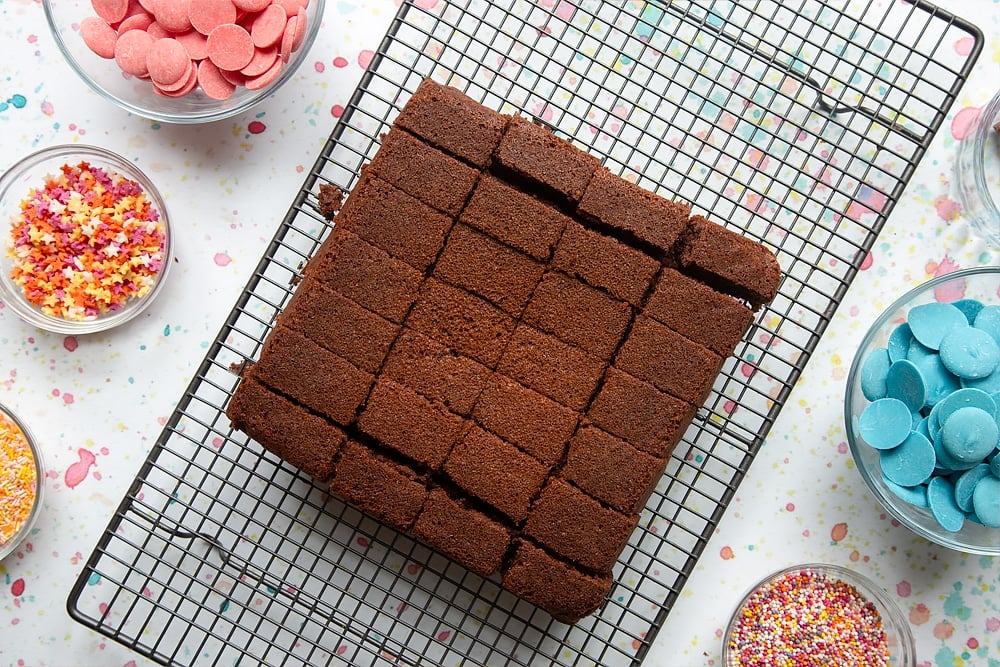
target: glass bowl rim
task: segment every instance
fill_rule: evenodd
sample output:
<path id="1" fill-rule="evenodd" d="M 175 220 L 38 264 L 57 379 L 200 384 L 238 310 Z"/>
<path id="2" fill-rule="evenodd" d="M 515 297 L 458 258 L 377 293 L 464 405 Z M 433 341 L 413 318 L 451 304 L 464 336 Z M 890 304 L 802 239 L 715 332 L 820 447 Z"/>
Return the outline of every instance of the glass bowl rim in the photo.
<path id="1" fill-rule="evenodd" d="M 139 166 L 111 150 L 88 144 L 64 144 L 47 146 L 32 152 L 16 161 L 0 175 L 0 200 L 9 195 L 8 191 L 21 176 L 47 161 L 65 159 L 67 163 L 73 162 L 73 157 L 92 160 L 96 166 L 108 167 L 139 183 L 158 211 L 164 237 L 162 266 L 150 291 L 142 297 L 130 300 L 123 309 L 114 313 L 88 320 L 71 320 L 45 315 L 25 300 L 20 288 L 12 283 L 6 275 L 0 275 L 0 297 L 24 322 L 51 333 L 81 335 L 102 332 L 121 325 L 137 317 L 155 300 L 165 286 L 174 254 L 174 246 L 171 221 L 164 199 L 155 184 Z M 0 221 L 2 236 L 6 239 L 9 221 Z"/>
<path id="2" fill-rule="evenodd" d="M 126 111 L 149 120 L 177 125 L 187 125 L 220 121 L 246 112 L 277 91 L 295 75 L 318 36 L 323 20 L 326 0 L 308 0 L 311 6 L 314 2 L 317 6 L 315 20 L 311 21 L 301 45 L 276 80 L 251 95 L 247 95 L 245 100 L 229 108 L 187 113 L 162 112 L 126 100 L 112 93 L 94 79 L 77 60 L 63 38 L 62 33 L 51 5 L 52 0 L 41 0 L 48 28 L 64 60 L 81 80 L 101 97 L 113 103 Z"/>
<path id="3" fill-rule="evenodd" d="M 854 570 L 840 565 L 818 562 L 811 562 L 786 566 L 774 571 L 759 579 L 748 588 L 733 609 L 722 636 L 722 656 L 721 667 L 740 667 L 729 663 L 733 658 L 729 649 L 730 640 L 739 623 L 740 613 L 753 595 L 764 587 L 790 574 L 801 572 L 810 572 L 830 576 L 855 587 L 867 601 L 878 603 L 880 616 L 885 612 L 898 637 L 898 647 L 890 649 L 890 662 L 896 667 L 915 667 L 916 661 L 915 639 L 911 628 L 900 606 L 891 599 L 886 591 L 866 576 Z M 888 619 L 883 619 L 884 628 Z"/>
<path id="4" fill-rule="evenodd" d="M 1000 211 L 987 183 L 984 165 L 987 139 L 993 131 L 993 124 L 1000 114 L 1000 89 L 981 110 L 975 121 L 973 131 L 958 143 L 958 154 L 955 160 L 956 182 L 956 192 L 965 214 L 971 218 L 971 222 L 989 242 L 995 244 L 1000 243 Z M 967 188 L 966 179 L 971 179 L 976 193 L 971 193 Z"/>
<path id="5" fill-rule="evenodd" d="M 936 532 L 923 527 L 904 512 L 874 483 L 872 472 L 861 458 L 861 444 L 858 437 L 854 432 L 852 406 L 862 365 L 876 337 L 894 314 L 914 301 L 918 296 L 932 292 L 941 285 L 957 280 L 964 280 L 970 277 L 985 275 L 997 275 L 1000 288 L 1000 264 L 962 269 L 932 278 L 907 290 L 882 311 L 869 327 L 858 346 L 847 375 L 844 399 L 844 426 L 853 461 L 868 490 L 872 493 L 879 505 L 893 517 L 914 533 L 938 545 L 964 553 L 988 556 L 1000 555 L 1000 546 L 985 546 L 949 539 L 945 531 Z"/>
<path id="6" fill-rule="evenodd" d="M 0 415 L 10 421 L 21 433 L 28 444 L 31 451 L 36 472 L 36 489 L 32 507 L 24 521 L 18 529 L 5 544 L 0 545 L 0 562 L 16 550 L 27 536 L 31 533 L 41 513 L 44 499 L 45 462 L 40 448 L 33 434 L 22 419 L 5 404 L 0 401 Z"/>

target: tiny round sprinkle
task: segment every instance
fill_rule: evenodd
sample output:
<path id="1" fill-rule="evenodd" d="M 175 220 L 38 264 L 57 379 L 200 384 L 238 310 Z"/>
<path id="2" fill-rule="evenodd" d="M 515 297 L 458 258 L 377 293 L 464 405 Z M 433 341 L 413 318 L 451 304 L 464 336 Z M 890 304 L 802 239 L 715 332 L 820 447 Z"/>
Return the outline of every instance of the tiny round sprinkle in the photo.
<path id="1" fill-rule="evenodd" d="M 887 637 L 879 611 L 855 586 L 825 573 L 803 570 L 786 573 L 768 582 L 752 593 L 738 612 L 733 631 L 728 641 L 729 667 L 802 667 L 818 665 L 863 665 L 867 667 L 887 667 L 890 659 Z"/>
<path id="2" fill-rule="evenodd" d="M 46 177 L 41 187 L 31 189 L 13 217 L 7 240 L 7 255 L 12 261 L 10 277 L 29 303 L 48 316 L 78 321 L 87 320 L 123 309 L 131 299 L 141 298 L 151 291 L 163 266 L 165 246 L 165 229 L 159 213 L 138 183 L 122 175 L 91 164 L 84 160 L 74 165 L 64 164 L 57 173 Z"/>
<path id="3" fill-rule="evenodd" d="M 6 415 L 0 414 L 0 546 L 6 544 L 21 528 L 29 517 L 37 495 L 38 476 L 36 463 L 28 441 L 24 434 Z"/>

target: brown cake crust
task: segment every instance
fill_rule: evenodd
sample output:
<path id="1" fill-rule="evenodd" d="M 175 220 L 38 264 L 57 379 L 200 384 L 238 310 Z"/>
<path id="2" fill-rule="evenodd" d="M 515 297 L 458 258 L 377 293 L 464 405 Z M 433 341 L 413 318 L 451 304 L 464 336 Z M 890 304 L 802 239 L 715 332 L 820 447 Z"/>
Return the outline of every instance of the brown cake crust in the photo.
<path id="1" fill-rule="evenodd" d="M 597 158 L 576 148 L 569 142 L 555 135 L 548 129 L 521 116 L 512 116 L 496 151 L 495 159 L 497 164 L 520 177 L 525 178 L 571 202 L 579 201 L 600 163 Z"/>
<path id="2" fill-rule="evenodd" d="M 646 305 L 645 313 L 694 342 L 701 344 L 723 357 L 730 355 L 751 325 L 754 314 L 747 307 L 734 298 L 716 291 L 708 286 L 669 268 L 664 268 Z"/>
<path id="3" fill-rule="evenodd" d="M 613 581 L 610 573 L 599 576 L 584 573 L 569 564 L 554 557 L 529 541 L 518 539 L 510 564 L 504 574 L 502 583 L 504 587 L 518 596 L 543 608 L 557 620 L 567 623 L 573 623 L 595 612 L 605 600 L 611 589 Z"/>
<path id="4" fill-rule="evenodd" d="M 613 174 L 606 168 L 601 168 L 594 175 L 577 209 L 580 215 L 587 219 L 621 232 L 655 248 L 667 256 L 671 255 L 683 235 L 687 232 L 690 207 L 682 202 L 668 200 Z"/>
<path id="5" fill-rule="evenodd" d="M 642 509 L 663 473 L 667 459 L 654 457 L 636 449 L 624 441 L 592 425 L 584 425 L 575 433 L 570 443 L 566 461 L 560 473 L 562 477 L 592 497 L 627 515 L 634 514 Z"/>
<path id="6" fill-rule="evenodd" d="M 442 406 L 391 380 L 381 377 L 376 383 L 358 420 L 358 427 L 361 431 L 420 465 L 433 470 L 439 469 L 452 448 L 461 438 L 466 428 L 465 421 Z"/>
<path id="7" fill-rule="evenodd" d="M 402 129 L 393 126 L 382 138 L 380 149 L 369 164 L 369 170 L 383 180 L 453 218 L 458 215 L 476 182 L 479 171 L 428 145 Z"/>
<path id="8" fill-rule="evenodd" d="M 584 408 L 597 386 L 605 367 L 605 362 L 586 352 L 525 324 L 519 324 L 497 367 L 500 372 L 574 410 L 580 410 Z"/>
<path id="9" fill-rule="evenodd" d="M 480 168 L 485 168 L 490 162 L 492 155 L 500 140 L 503 129 L 507 121 L 506 117 L 475 102 L 455 88 L 439 84 L 430 79 L 424 79 L 396 118 L 395 125 L 403 128 L 441 150 Z"/>
<path id="10" fill-rule="evenodd" d="M 690 404 L 701 405 L 705 400 L 714 380 L 721 368 L 722 358 L 710 350 L 689 340 L 653 319 L 640 315 L 635 322 L 615 361 L 616 367 Z"/>
<path id="11" fill-rule="evenodd" d="M 615 239 L 586 228 L 578 223 L 572 221 L 565 228 L 552 258 L 552 266 L 566 273 L 580 278 L 590 285 L 605 290 L 615 297 L 636 306 L 641 303 L 660 266 L 655 259 Z"/>
<path id="12" fill-rule="evenodd" d="M 532 506 L 524 527 L 524 533 L 555 553 L 589 571 L 602 574 L 610 571 L 638 520 L 638 515 L 628 516 L 604 507 L 598 502 L 559 478 L 550 478 Z"/>
<path id="13" fill-rule="evenodd" d="M 505 348 L 514 330 L 514 319 L 482 298 L 433 278 L 429 278 L 424 282 L 419 298 L 406 322 L 407 326 L 423 333 L 460 353 L 468 356 L 490 367 L 494 366 Z"/>
<path id="14" fill-rule="evenodd" d="M 755 310 L 772 300 L 777 294 L 781 278 L 781 270 L 775 255 L 755 241 L 715 223 L 702 216 L 693 216 L 690 221 L 690 232 L 686 237 L 680 253 L 680 265 L 688 272 L 714 285 L 717 289 L 748 301 Z"/>
<path id="15" fill-rule="evenodd" d="M 259 361 L 247 372 L 260 382 L 341 425 L 350 425 L 373 383 L 373 376 L 356 367 L 347 360 L 321 347 L 300 333 L 285 326 L 279 326 L 268 335 Z"/>
<path id="16" fill-rule="evenodd" d="M 474 408 L 473 417 L 483 427 L 518 447 L 543 463 L 552 466 L 560 461 L 578 420 L 575 412 L 497 372 L 493 375 Z"/>
<path id="17" fill-rule="evenodd" d="M 509 245 L 526 253 L 537 260 L 548 261 L 564 229 L 572 221 L 569 217 L 529 193 L 520 190 L 489 174 L 484 174 L 478 182 L 469 202 L 460 216 L 460 221 L 478 229 Z"/>
<path id="18" fill-rule="evenodd" d="M 542 276 L 544 265 L 527 255 L 501 243 L 493 238 L 462 223 L 454 226 L 434 269 L 434 276 L 483 297 L 513 317 L 518 317 Z"/>
<path id="19" fill-rule="evenodd" d="M 498 570 L 511 541 L 511 534 L 504 526 L 460 500 L 452 498 L 443 489 L 437 488 L 430 492 L 412 530 L 414 536 L 473 571 L 485 577 L 492 574 Z"/>
<path id="20" fill-rule="evenodd" d="M 543 276 L 524 312 L 522 320 L 606 361 L 618 347 L 631 320 L 631 310 L 627 304 L 574 278 L 558 272 L 548 272 Z"/>
<path id="21" fill-rule="evenodd" d="M 401 530 L 409 530 L 420 511 L 428 494 L 425 481 L 411 469 L 376 453 L 354 440 L 348 440 L 343 447 L 330 486 L 331 492 L 377 518 Z"/>
<path id="22" fill-rule="evenodd" d="M 404 329 L 397 338 L 387 359 L 383 371 L 384 375 L 404 385 L 433 400 L 439 401 L 452 411 L 461 415 L 469 415 L 476 401 L 491 375 L 491 371 L 479 362 L 455 352 L 445 346 L 414 330 Z"/>
<path id="23" fill-rule="evenodd" d="M 604 384 L 594 400 L 587 414 L 590 420 L 605 430 L 627 441 L 638 449 L 655 457 L 664 458 L 670 455 L 696 411 L 695 407 L 657 389 L 653 386 L 611 366 L 607 372 Z"/>
<path id="24" fill-rule="evenodd" d="M 379 178 L 369 168 L 363 168 L 361 176 L 337 217 L 337 226 L 349 230 L 391 256 L 406 262 L 420 272 L 425 271 L 435 259 L 443 241 L 453 222 L 451 218 L 422 202 L 415 197 Z"/>
<path id="25" fill-rule="evenodd" d="M 520 523 L 527 515 L 531 500 L 541 487 L 546 478 L 549 468 L 514 446 L 477 426 L 472 426 L 466 433 L 464 438 L 450 453 L 444 465 L 444 470 L 453 481 L 466 492 L 490 505 L 512 519 L 516 523 Z"/>
<path id="26" fill-rule="evenodd" d="M 270 452 L 306 473 L 318 482 L 326 482 L 334 474 L 334 460 L 346 440 L 344 432 L 322 418 L 268 389 L 252 377 L 252 372 L 248 372 L 242 379 L 239 391 L 235 393 L 227 406 L 226 413 L 234 428 L 242 431 L 262 445 Z"/>
<path id="27" fill-rule="evenodd" d="M 331 232 L 331 236 L 323 247 L 323 251 L 307 263 L 304 273 L 331 290 L 345 296 L 366 309 L 371 311 L 394 323 L 401 323 L 417 295 L 424 276 L 405 262 L 393 258 L 379 248 L 370 244 L 346 229 L 338 226 Z"/>
<path id="28" fill-rule="evenodd" d="M 367 310 L 341 294 L 313 281 L 307 277 L 300 285 L 297 291 L 280 317 L 280 322 L 293 329 L 306 333 L 311 340 L 328 350 L 346 359 L 366 372 L 373 373 L 379 369 L 400 327 Z"/>

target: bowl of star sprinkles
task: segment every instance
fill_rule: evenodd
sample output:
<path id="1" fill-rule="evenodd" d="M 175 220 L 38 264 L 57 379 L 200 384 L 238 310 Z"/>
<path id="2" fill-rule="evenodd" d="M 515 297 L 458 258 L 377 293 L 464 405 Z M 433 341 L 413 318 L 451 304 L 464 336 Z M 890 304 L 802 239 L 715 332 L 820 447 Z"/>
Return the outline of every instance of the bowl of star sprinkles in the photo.
<path id="1" fill-rule="evenodd" d="M 843 567 L 827 564 L 808 564 L 790 567 L 769 575 L 752 587 L 736 607 L 724 636 L 723 667 L 766 667 L 855 665 L 869 667 L 915 667 L 916 659 L 913 635 L 905 617 L 885 592 L 864 576 Z"/>
<path id="2" fill-rule="evenodd" d="M 20 160 L 0 176 L 0 221 L 5 221 L 3 250 L 0 259 L 0 300 L 26 322 L 51 332 L 71 334 L 96 333 L 124 323 L 141 314 L 161 291 L 172 257 L 169 222 L 164 202 L 151 180 L 131 162 L 105 149 L 78 144 L 47 147 Z"/>
<path id="3" fill-rule="evenodd" d="M 35 442 L 27 428 L 11 411 L 0 405 L 0 560 L 16 550 L 22 542 L 31 532 L 41 508 L 44 473 L 42 458 Z"/>

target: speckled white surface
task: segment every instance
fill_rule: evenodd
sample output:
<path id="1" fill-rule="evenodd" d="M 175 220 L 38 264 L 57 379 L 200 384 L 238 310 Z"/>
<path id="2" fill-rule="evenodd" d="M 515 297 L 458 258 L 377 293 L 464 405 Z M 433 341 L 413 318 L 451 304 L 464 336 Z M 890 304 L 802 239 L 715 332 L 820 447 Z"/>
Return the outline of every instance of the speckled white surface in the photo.
<path id="1" fill-rule="evenodd" d="M 48 468 L 45 509 L 35 531 L 16 553 L 0 563 L 0 665 L 131 666 L 148 661 L 74 623 L 65 612 L 66 597 L 83 563 L 214 337 L 353 90 L 397 6 L 392 0 L 329 1 L 320 39 L 293 80 L 255 110 L 232 119 L 198 127 L 160 125 L 122 112 L 86 88 L 64 63 L 47 30 L 40 2 L 0 0 L 0 36 L 6 57 L 0 68 L 0 152 L 3 168 L 33 149 L 54 143 L 89 142 L 116 151 L 143 167 L 159 186 L 175 224 L 176 258 L 165 293 L 139 319 L 108 333 L 74 338 L 40 332 L 0 307 L 0 399 L 26 421 L 41 443 Z M 996 254 L 970 232 L 952 192 L 954 152 L 970 121 L 1000 85 L 1000 2 L 945 0 L 939 4 L 975 21 L 987 36 L 984 51 L 972 75 L 849 292 L 659 636 L 645 664 L 667 667 L 720 665 L 721 634 L 732 608 L 752 582 L 788 564 L 819 561 L 850 566 L 885 587 L 911 620 L 921 667 L 1000 665 L 1000 561 L 951 553 L 914 536 L 880 511 L 852 465 L 842 422 L 842 400 L 848 367 L 869 321 L 902 292 L 936 274 L 997 261 Z"/>

